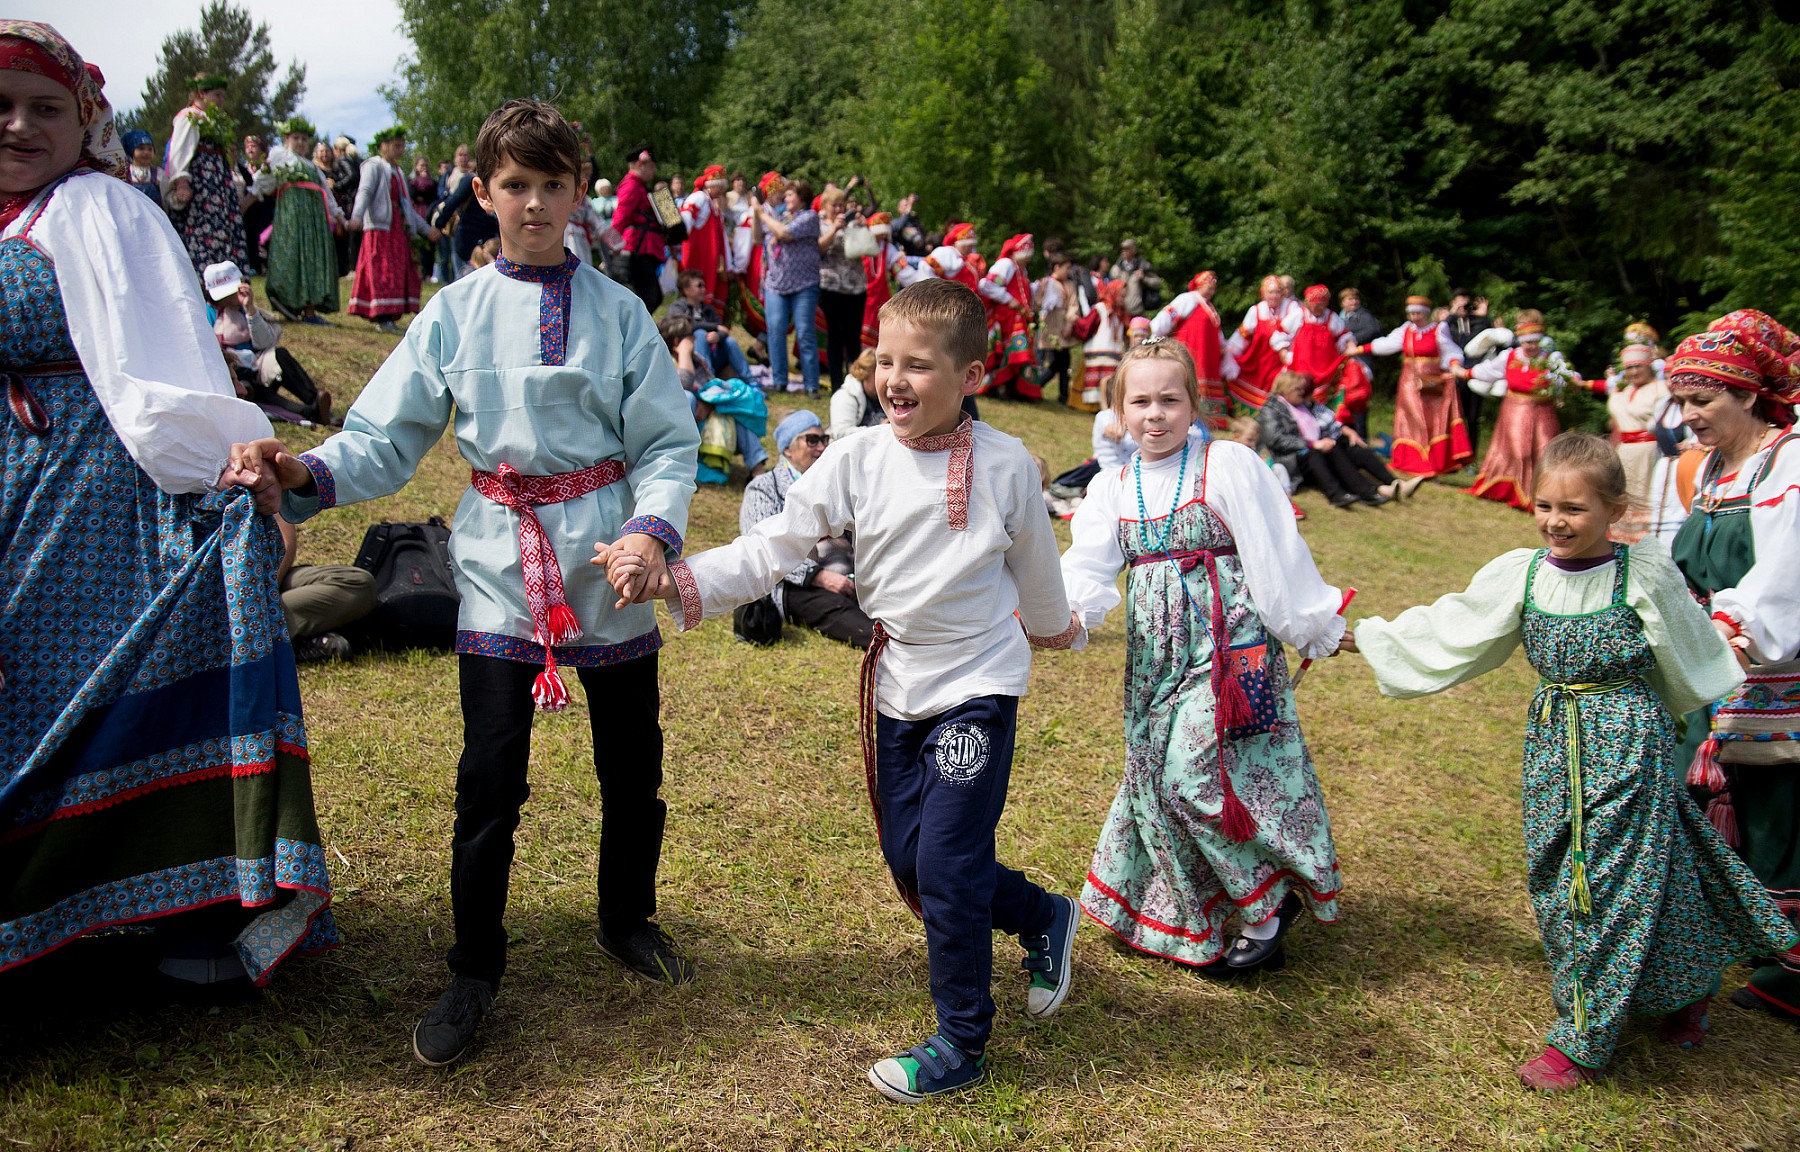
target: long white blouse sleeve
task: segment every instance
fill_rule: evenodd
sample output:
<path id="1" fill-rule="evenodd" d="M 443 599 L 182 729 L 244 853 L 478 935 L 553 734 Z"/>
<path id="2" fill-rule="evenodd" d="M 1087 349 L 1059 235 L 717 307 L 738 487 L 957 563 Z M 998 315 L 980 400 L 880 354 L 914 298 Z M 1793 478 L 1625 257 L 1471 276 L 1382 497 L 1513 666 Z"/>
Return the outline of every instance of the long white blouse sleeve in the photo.
<path id="1" fill-rule="evenodd" d="M 1001 257 L 991 266 L 986 276 L 977 281 L 978 290 L 985 299 L 998 304 L 1013 305 L 1015 301 L 1007 287 L 1016 271 L 1016 265 L 1010 257 Z"/>
<path id="2" fill-rule="evenodd" d="M 177 113 L 173 121 L 170 140 L 168 146 L 165 166 L 170 182 L 189 177 L 188 169 L 198 149 L 199 139 L 197 120 L 200 114 L 195 108 L 187 107 Z"/>
<path id="3" fill-rule="evenodd" d="M 1354 630 L 1357 647 L 1374 672 L 1381 694 L 1406 700 L 1442 691 L 1502 666 L 1520 643 L 1520 628 L 1527 573 L 1534 549 L 1516 549 L 1497 557 L 1477 572 L 1466 591 L 1445 595 L 1432 604 L 1412 607 L 1390 621 L 1377 617 L 1359 621 Z"/>
<path id="4" fill-rule="evenodd" d="M 1775 458 L 1752 494 L 1750 515 L 1755 547 L 1755 563 L 1735 587 L 1717 592 L 1712 599 L 1712 608 L 1734 619 L 1751 639 L 1750 657 L 1765 664 L 1800 658 L 1800 554 L 1800 445 L 1788 444 L 1776 450 Z M 1754 462 L 1747 462 L 1739 474 L 1746 476 L 1754 470 Z"/>
<path id="5" fill-rule="evenodd" d="M 1126 562 L 1117 538 L 1122 509 L 1123 484 L 1119 467 L 1105 468 L 1094 477 L 1071 522 L 1071 544 L 1061 558 L 1062 579 L 1070 607 L 1085 629 L 1092 631 L 1102 623 L 1106 615 L 1122 601 L 1116 581 Z"/>
<path id="6" fill-rule="evenodd" d="M 272 435 L 268 419 L 256 406 L 237 397 L 200 298 L 198 282 L 185 249 L 160 207 L 124 182 L 98 173 L 78 172 L 58 187 L 29 235 L 52 258 L 74 346 L 101 408 L 134 461 L 166 492 L 179 495 L 213 488 L 228 461 L 230 445 Z M 28 210 L 5 233 L 15 236 L 31 214 Z"/>
<path id="7" fill-rule="evenodd" d="M 1169 337 L 1178 323 L 1190 316 L 1200 301 L 1198 292 L 1184 292 L 1178 295 L 1152 318 L 1151 329 L 1153 335 L 1161 337 Z"/>

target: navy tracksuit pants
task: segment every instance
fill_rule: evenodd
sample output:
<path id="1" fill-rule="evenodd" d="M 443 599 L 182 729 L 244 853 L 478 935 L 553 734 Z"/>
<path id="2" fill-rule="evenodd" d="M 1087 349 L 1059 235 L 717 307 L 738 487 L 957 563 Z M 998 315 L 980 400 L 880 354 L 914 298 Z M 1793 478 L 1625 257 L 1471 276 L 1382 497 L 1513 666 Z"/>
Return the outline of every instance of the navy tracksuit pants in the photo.
<path id="1" fill-rule="evenodd" d="M 1040 936 L 1051 925 L 1056 909 L 1049 894 L 1022 874 L 995 862 L 995 831 L 1005 803 L 1013 752 L 1017 698 L 987 695 L 928 719 L 907 722 L 878 714 L 876 722 L 877 788 L 882 811 L 882 852 L 897 881 L 920 895 L 939 1034 L 967 1054 L 983 1052 L 992 1028 L 993 931 Z"/>

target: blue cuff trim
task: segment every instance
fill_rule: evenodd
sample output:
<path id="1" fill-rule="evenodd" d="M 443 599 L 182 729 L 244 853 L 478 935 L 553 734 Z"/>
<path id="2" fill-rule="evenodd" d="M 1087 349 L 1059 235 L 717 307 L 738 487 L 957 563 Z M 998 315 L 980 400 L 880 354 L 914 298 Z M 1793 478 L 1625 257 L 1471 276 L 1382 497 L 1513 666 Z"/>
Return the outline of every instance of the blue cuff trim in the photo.
<path id="1" fill-rule="evenodd" d="M 668 559 L 674 559 L 682 553 L 683 539 L 670 523 L 658 517 L 652 516 L 638 516 L 628 520 L 620 528 L 619 535 L 638 533 L 650 535 L 662 541 L 669 550 Z"/>
<path id="2" fill-rule="evenodd" d="M 580 668 L 609 666 L 656 653 L 663 643 L 659 628 L 653 628 L 649 632 L 618 644 L 595 644 L 555 647 L 558 665 Z M 494 633 L 458 630 L 454 650 L 459 654 L 479 655 L 538 665 L 545 664 L 545 649 L 533 640 Z"/>
<path id="3" fill-rule="evenodd" d="M 310 453 L 301 453 L 298 458 L 308 469 L 311 473 L 318 491 L 317 498 L 319 512 L 330 509 L 336 506 L 335 480 L 329 467 L 322 460 Z"/>

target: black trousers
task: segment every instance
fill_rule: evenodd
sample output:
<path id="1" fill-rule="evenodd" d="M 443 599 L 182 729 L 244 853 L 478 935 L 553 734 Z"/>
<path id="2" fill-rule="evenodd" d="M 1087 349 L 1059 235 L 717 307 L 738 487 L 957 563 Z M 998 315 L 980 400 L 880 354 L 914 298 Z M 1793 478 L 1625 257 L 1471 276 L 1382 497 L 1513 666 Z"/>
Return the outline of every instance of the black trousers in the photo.
<path id="1" fill-rule="evenodd" d="M 872 639 L 873 622 L 860 608 L 855 598 L 812 586 L 802 587 L 790 584 L 783 591 L 785 613 L 788 619 L 811 628 L 831 638 L 848 643 L 860 649 L 867 649 Z"/>
<path id="2" fill-rule="evenodd" d="M 452 857 L 451 896 L 456 938 L 447 960 L 453 973 L 498 984 L 505 969 L 507 936 L 503 921 L 520 810 L 530 795 L 527 772 L 534 704 L 530 693 L 540 665 L 467 654 L 458 657 L 465 744 L 457 775 Z M 601 668 L 562 669 L 564 676 L 576 671 L 589 701 L 595 765 L 602 803 L 597 884 L 599 924 L 604 935 L 622 939 L 638 929 L 655 914 L 655 883 L 667 808 L 661 798 L 663 738 L 659 720 L 658 661 L 654 654 Z"/>
<path id="3" fill-rule="evenodd" d="M 1038 352 L 1039 366 L 1038 381 L 1040 388 L 1046 387 L 1053 377 L 1057 380 L 1058 388 L 1057 402 L 1067 404 L 1070 398 L 1071 352 L 1068 348 L 1048 349 L 1040 348 Z"/>
<path id="4" fill-rule="evenodd" d="M 1395 477 L 1379 456 L 1365 446 L 1352 445 L 1346 436 L 1340 435 L 1334 448 L 1327 452 L 1309 451 L 1299 458 L 1305 477 L 1331 499 L 1348 492 L 1359 497 L 1375 496 L 1377 486 L 1371 478 L 1383 485 L 1394 482 Z"/>
<path id="5" fill-rule="evenodd" d="M 1484 397 L 1480 394 L 1474 391 L 1467 380 L 1459 380 L 1456 384 L 1461 413 L 1472 450 L 1476 453 L 1473 458 L 1479 460 L 1478 444 Z"/>
<path id="6" fill-rule="evenodd" d="M 819 295 L 819 307 L 827 328 L 826 353 L 827 370 L 833 387 L 841 385 L 845 379 L 848 369 L 862 353 L 861 331 L 866 294 L 849 294 L 822 290 Z"/>
<path id="7" fill-rule="evenodd" d="M 661 303 L 664 296 L 659 279 L 659 274 L 663 261 L 652 256 L 634 252 L 630 257 L 630 288 L 644 303 L 648 311 L 654 313 Z"/>

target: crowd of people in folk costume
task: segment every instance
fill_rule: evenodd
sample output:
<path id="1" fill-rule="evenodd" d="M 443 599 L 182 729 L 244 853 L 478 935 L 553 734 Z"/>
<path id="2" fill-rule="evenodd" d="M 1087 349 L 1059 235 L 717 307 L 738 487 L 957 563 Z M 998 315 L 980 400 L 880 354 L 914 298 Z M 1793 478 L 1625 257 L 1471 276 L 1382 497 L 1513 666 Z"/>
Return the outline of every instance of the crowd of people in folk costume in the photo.
<path id="1" fill-rule="evenodd" d="M 1093 472 L 1061 557 L 1027 448 L 964 411 L 983 388 L 1032 389 L 1025 236 L 980 270 L 963 224 L 921 258 L 889 247 L 893 293 L 863 319 L 875 331 L 862 416 L 835 438 L 801 418 L 778 435 L 786 472 L 768 510 L 726 546 L 683 554 L 703 439 L 634 262 L 628 289 L 581 260 L 564 239 L 588 202 L 580 136 L 549 104 L 512 100 L 489 115 L 472 151 L 471 195 L 494 220 L 493 259 L 435 293 L 326 441 L 295 456 L 232 385 L 202 293 L 237 252 L 208 248 L 228 180 L 203 134 L 170 186 L 174 216 L 137 193 L 96 72 L 48 25 L 4 20 L 0 36 L 0 270 L 6 305 L 0 576 L 12 590 L 0 632 L 0 822 L 5 831 L 0 970 L 104 928 L 154 925 L 171 978 L 266 983 L 285 960 L 337 944 L 297 679 L 275 579 L 284 523 L 397 491 L 447 427 L 473 474 L 455 515 L 459 678 L 465 724 L 451 853 L 449 987 L 410 1032 L 415 1057 L 441 1067 L 468 1052 L 507 968 L 504 910 L 534 714 L 567 706 L 571 669 L 588 693 L 601 798 L 597 944 L 636 974 L 681 984 L 705 969 L 655 921 L 664 821 L 656 598 L 682 630 L 762 597 L 854 529 L 854 597 L 867 618 L 860 747 L 883 860 L 926 937 L 937 1031 L 868 1069 L 882 1095 L 909 1102 L 973 1086 L 988 1074 L 994 929 L 1018 938 L 1027 1016 L 1050 1017 L 1069 996 L 1076 930 L 1091 918 L 1128 946 L 1223 981 L 1281 968 L 1295 923 L 1336 920 L 1342 882 L 1326 803 L 1299 719 L 1285 645 L 1306 660 L 1358 651 L 1390 697 L 1433 694 L 1499 667 L 1518 646 L 1542 679 L 1527 712 L 1523 782 L 1528 888 L 1551 967 L 1555 1025 L 1520 1077 L 1536 1090 L 1570 1089 L 1606 1067 L 1630 1012 L 1656 1013 L 1662 1040 L 1699 1045 L 1731 963 L 1754 969 L 1732 1001 L 1800 1022 L 1800 583 L 1799 337 L 1762 312 L 1730 312 L 1659 360 L 1650 333 L 1626 347 L 1614 398 L 1642 436 L 1553 435 L 1539 391 L 1566 377 L 1532 313 L 1517 316 L 1500 366 L 1475 365 L 1423 299 L 1389 335 L 1357 338 L 1321 287 L 1295 300 L 1277 278 L 1234 333 L 1220 325 L 1205 272 L 1163 308 L 1141 263 L 1096 292 L 1095 312 L 1133 293 L 1146 334 L 1118 341 L 1105 406 L 1132 447 Z M 1393 462 L 1416 476 L 1453 469 L 1471 449 L 1451 377 L 1507 386 L 1484 484 L 1531 509 L 1544 546 L 1499 555 L 1460 592 L 1387 619 L 1346 620 L 1352 594 L 1322 580 L 1274 468 L 1228 432 L 1233 411 L 1286 403 L 1310 453 L 1355 420 L 1366 354 L 1404 356 Z M 1032 648 L 1077 649 L 1123 605 L 1125 765 L 1078 900 L 1048 891 L 994 857 Z M 804 183 L 768 177 L 749 227 L 767 231 L 761 307 L 774 352 L 807 278 L 839 216 L 809 208 Z M 639 150 L 613 220 L 649 196 L 650 153 Z M 375 179 L 390 232 L 411 220 L 397 183 Z M 1674 492 L 1632 527 L 1645 473 Z M 388 257 L 370 256 L 371 300 L 390 307 Z M 1686 436 L 1702 450 L 1651 461 L 1645 450 Z M 1086 285 L 1054 256 L 1064 290 L 1087 308 Z M 285 193 L 331 217 L 303 179 Z M 1335 412 L 1317 399 L 1333 362 Z"/>

